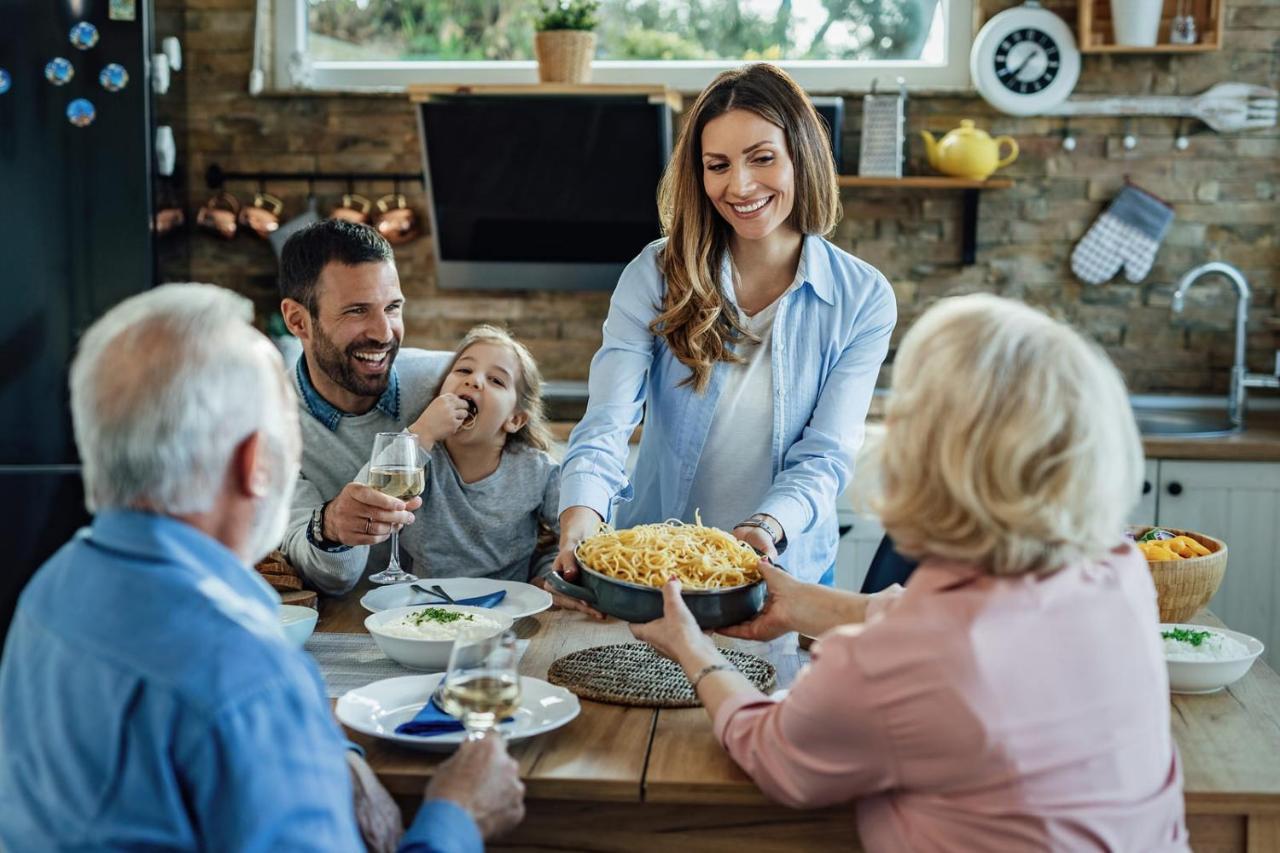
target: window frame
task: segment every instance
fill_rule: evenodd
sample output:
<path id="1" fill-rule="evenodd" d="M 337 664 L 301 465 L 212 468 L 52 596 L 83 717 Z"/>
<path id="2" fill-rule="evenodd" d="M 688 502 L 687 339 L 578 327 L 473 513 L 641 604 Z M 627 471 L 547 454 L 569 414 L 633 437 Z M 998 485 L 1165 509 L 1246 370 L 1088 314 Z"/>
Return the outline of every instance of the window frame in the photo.
<path id="1" fill-rule="evenodd" d="M 273 67 L 276 89 L 326 91 L 402 91 L 410 84 L 472 85 L 532 84 L 538 82 L 536 61 L 448 62 L 406 61 L 322 62 L 307 60 L 307 0 L 275 0 Z M 974 33 L 974 0 L 942 0 L 947 3 L 946 62 L 938 64 L 884 60 L 849 62 L 825 61 L 783 61 L 776 63 L 812 94 L 842 94 L 868 91 L 876 78 L 882 88 L 893 88 L 900 76 L 910 91 L 972 92 L 969 59 Z M 683 92 L 700 92 L 720 71 L 742 64 L 734 61 L 632 61 L 598 60 L 593 63 L 592 84 L 658 84 Z"/>

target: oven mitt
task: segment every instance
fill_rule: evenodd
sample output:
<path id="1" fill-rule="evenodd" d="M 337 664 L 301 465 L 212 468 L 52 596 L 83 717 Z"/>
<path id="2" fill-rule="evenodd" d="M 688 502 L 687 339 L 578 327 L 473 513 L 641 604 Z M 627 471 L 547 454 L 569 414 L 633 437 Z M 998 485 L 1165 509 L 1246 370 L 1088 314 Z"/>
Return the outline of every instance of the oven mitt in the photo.
<path id="1" fill-rule="evenodd" d="M 1101 284 L 1113 278 L 1123 265 L 1126 279 L 1134 284 L 1142 281 L 1151 269 L 1160 244 L 1173 219 L 1173 210 L 1161 200 L 1133 185 L 1126 185 L 1075 247 L 1071 257 L 1071 269 L 1077 277 L 1088 284 Z"/>

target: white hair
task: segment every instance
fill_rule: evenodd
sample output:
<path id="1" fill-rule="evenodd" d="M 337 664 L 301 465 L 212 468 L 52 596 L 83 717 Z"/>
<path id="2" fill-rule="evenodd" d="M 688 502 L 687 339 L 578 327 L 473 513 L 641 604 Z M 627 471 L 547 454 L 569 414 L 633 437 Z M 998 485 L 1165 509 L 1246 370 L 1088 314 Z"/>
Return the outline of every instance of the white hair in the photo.
<path id="1" fill-rule="evenodd" d="M 1025 305 L 984 293 L 943 300 L 924 314 L 905 336 L 894 364 L 893 386 L 886 412 L 886 434 L 882 450 L 882 524 L 904 554 L 916 557 L 942 557 L 971 562 L 999 575 L 1053 571 L 1076 560 L 1099 559 L 1122 540 L 1124 519 L 1137 500 L 1142 479 L 1143 451 L 1122 378 L 1101 350 L 1067 326 Z"/>
<path id="2" fill-rule="evenodd" d="M 149 509 L 171 515 L 205 512 L 213 506 L 236 446 L 255 432 L 264 431 L 270 453 L 287 452 L 288 391 L 277 355 L 271 371 L 264 338 L 252 328 L 253 308 L 249 300 L 212 284 L 167 284 L 128 299 L 108 311 L 83 336 L 70 374 L 71 406 L 76 441 L 82 461 L 87 507 L 92 512 L 116 508 Z"/>

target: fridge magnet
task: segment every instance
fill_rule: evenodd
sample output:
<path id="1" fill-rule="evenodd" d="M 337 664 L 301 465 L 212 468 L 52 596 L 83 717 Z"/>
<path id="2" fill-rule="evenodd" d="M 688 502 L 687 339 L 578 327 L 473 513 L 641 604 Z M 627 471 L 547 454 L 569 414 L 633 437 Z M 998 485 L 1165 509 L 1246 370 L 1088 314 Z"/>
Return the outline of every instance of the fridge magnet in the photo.
<path id="1" fill-rule="evenodd" d="M 110 0 L 108 12 L 109 19 L 115 21 L 132 21 L 136 20 L 136 0 Z"/>
<path id="2" fill-rule="evenodd" d="M 73 26 L 70 32 L 69 39 L 72 45 L 81 50 L 88 50 L 96 45 L 99 39 L 98 29 L 93 24 L 86 22 L 80 22 Z"/>
<path id="3" fill-rule="evenodd" d="M 121 65 L 117 63 L 110 63 L 103 68 L 99 75 L 99 82 L 104 89 L 110 92 L 118 92 L 127 86 L 129 78 L 127 70 Z"/>
<path id="4" fill-rule="evenodd" d="M 67 108 L 67 118 L 72 125 L 81 128 L 89 126 L 96 117 L 96 112 L 92 103 L 86 99 L 79 98 L 70 102 Z"/>
<path id="5" fill-rule="evenodd" d="M 70 61 L 61 57 L 55 57 L 46 64 L 44 73 L 47 81 L 56 86 L 61 86 L 67 84 L 74 78 L 75 70 Z"/>

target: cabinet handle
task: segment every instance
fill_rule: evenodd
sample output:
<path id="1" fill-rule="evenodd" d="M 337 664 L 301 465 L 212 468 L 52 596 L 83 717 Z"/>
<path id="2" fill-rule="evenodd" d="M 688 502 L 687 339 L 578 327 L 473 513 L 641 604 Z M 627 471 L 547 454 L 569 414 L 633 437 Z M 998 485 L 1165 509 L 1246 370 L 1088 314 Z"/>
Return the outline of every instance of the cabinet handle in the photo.
<path id="1" fill-rule="evenodd" d="M 1142 494 L 1145 495 L 1151 493 L 1153 487 L 1151 482 L 1144 480 L 1142 488 Z"/>
<path id="2" fill-rule="evenodd" d="M 1174 481 L 1169 484 L 1167 489 L 1169 494 L 1175 496 L 1182 494 L 1183 488 L 1179 482 Z"/>

